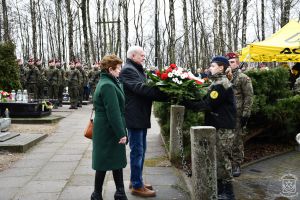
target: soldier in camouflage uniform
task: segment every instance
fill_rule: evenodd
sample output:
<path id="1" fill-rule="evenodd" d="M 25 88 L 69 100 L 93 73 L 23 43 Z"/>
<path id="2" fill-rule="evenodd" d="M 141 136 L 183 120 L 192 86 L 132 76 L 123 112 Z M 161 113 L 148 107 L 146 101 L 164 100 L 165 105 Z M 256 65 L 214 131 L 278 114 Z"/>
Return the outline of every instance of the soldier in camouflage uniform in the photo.
<path id="1" fill-rule="evenodd" d="M 40 78 L 40 73 L 38 69 L 34 64 L 34 59 L 29 59 L 28 62 L 28 73 L 26 75 L 26 87 L 29 94 L 34 96 L 32 97 L 35 99 L 37 99 L 38 95 L 38 87 L 37 87 L 39 76 Z"/>
<path id="2" fill-rule="evenodd" d="M 243 138 L 245 134 L 244 129 L 246 125 L 251 113 L 251 109 L 253 102 L 253 89 L 251 80 L 246 74 L 242 73 L 239 69 L 240 61 L 239 63 L 238 55 L 234 53 L 229 53 L 225 56 L 229 59 L 230 67 L 232 71 L 232 75 L 230 81 L 232 82 L 236 101 L 237 111 L 237 120 L 235 132 L 235 136 L 234 143 L 232 151 L 232 158 L 233 176 L 236 177 L 240 176 L 241 173 L 240 166 L 244 159 L 244 151 Z"/>
<path id="3" fill-rule="evenodd" d="M 50 61 L 49 59 L 49 68 L 46 72 L 47 79 L 49 84 L 48 87 L 48 91 L 49 99 L 51 99 L 53 100 L 54 108 L 57 108 L 58 104 L 57 102 L 58 100 L 58 88 L 59 72 L 57 68 L 56 70 L 55 63 L 55 59 L 51 59 Z"/>
<path id="4" fill-rule="evenodd" d="M 56 59 L 55 64 L 58 71 L 58 100 L 58 106 L 61 107 L 62 107 L 63 95 L 64 89 L 66 86 L 65 82 L 66 84 L 65 70 L 63 69 L 62 68 L 60 60 Z"/>
<path id="5" fill-rule="evenodd" d="M 20 72 L 20 82 L 23 90 L 24 89 L 26 88 L 26 68 L 25 68 L 21 59 L 17 59 L 18 64 Z"/>
<path id="6" fill-rule="evenodd" d="M 234 199 L 234 195 L 232 185 L 231 149 L 233 145 L 234 135 L 234 129 L 236 125 L 236 110 L 235 99 L 232 85 L 225 75 L 225 71 L 229 64 L 228 59 L 223 56 L 217 56 L 212 59 L 211 65 L 209 69 L 211 73 L 211 80 L 213 81 L 209 88 L 206 96 L 201 101 L 185 101 L 184 104 L 187 108 L 198 111 L 205 111 L 205 126 L 212 126 L 216 128 L 217 132 L 216 148 L 217 156 L 217 170 L 218 192 L 218 199 Z"/>
<path id="7" fill-rule="evenodd" d="M 91 95 L 93 96 L 93 94 L 99 81 L 100 77 L 99 62 L 98 64 L 97 62 L 93 64 L 93 70 L 89 72 L 88 76 L 89 80 L 89 83 L 91 91 Z"/>
<path id="8" fill-rule="evenodd" d="M 42 61 L 39 59 L 38 58 L 35 62 L 36 65 L 39 70 L 40 74 L 39 78 L 38 79 L 38 85 L 37 83 L 38 91 L 38 99 L 44 99 L 45 97 L 45 93 L 47 92 L 47 88 L 48 82 L 45 74 L 45 70 L 42 66 Z"/>
<path id="9" fill-rule="evenodd" d="M 80 76 L 81 73 L 75 68 L 75 63 L 73 62 L 71 62 L 69 63 L 70 69 L 67 74 L 68 84 L 68 92 L 70 97 L 70 101 L 71 107 L 70 105 L 69 109 L 77 109 L 79 94 L 79 88 L 81 83 L 80 80 L 81 77 Z"/>
<path id="10" fill-rule="evenodd" d="M 80 62 L 78 61 L 74 64 L 76 65 L 76 69 L 80 72 L 80 80 L 79 78 L 80 83 L 79 87 L 78 90 L 79 88 L 78 104 L 77 106 L 80 107 L 82 107 L 83 95 L 84 91 L 84 87 L 87 83 L 87 77 L 83 69 L 82 70 L 82 66 Z"/>

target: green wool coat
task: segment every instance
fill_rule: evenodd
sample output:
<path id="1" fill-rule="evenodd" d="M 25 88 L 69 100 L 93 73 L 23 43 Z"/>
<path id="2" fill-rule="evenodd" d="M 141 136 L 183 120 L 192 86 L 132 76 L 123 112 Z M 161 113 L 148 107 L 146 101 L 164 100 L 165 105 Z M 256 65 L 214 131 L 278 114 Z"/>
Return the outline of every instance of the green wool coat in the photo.
<path id="1" fill-rule="evenodd" d="M 127 164 L 126 157 L 126 153 L 125 144 L 120 144 L 118 143 L 121 138 L 128 135 L 127 134 L 124 115 L 125 103 L 125 98 L 122 85 L 121 86 L 120 82 L 109 74 L 102 72 L 100 76 L 100 80 L 97 85 L 96 89 L 93 96 L 93 102 L 95 110 L 94 125 L 92 142 L 93 140 L 92 162 L 92 166 L 94 170 L 99 170 L 104 171 L 125 168 Z"/>

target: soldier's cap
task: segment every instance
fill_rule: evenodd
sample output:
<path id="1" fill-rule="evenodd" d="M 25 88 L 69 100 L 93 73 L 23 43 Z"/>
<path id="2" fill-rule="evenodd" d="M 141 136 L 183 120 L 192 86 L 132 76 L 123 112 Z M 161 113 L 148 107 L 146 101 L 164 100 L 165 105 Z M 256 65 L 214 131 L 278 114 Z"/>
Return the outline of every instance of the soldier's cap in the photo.
<path id="1" fill-rule="evenodd" d="M 228 59 L 229 60 L 235 58 L 239 58 L 239 55 L 237 53 L 231 52 L 229 53 L 227 53 L 226 56 Z"/>
<path id="2" fill-rule="evenodd" d="M 216 62 L 218 62 L 224 64 L 225 67 L 228 67 L 229 66 L 229 62 L 227 58 L 223 56 L 215 56 L 211 61 L 211 63 Z"/>

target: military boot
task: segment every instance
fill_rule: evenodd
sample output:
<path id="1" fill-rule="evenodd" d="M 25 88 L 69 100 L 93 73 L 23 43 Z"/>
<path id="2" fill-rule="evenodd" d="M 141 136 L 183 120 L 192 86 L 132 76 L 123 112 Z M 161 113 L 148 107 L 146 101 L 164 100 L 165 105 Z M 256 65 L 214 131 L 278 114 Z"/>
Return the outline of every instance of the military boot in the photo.
<path id="1" fill-rule="evenodd" d="M 235 197 L 232 184 L 231 182 L 225 182 L 227 183 L 221 182 L 217 184 L 219 185 L 217 186 L 220 186 L 220 190 L 218 187 L 218 200 L 235 200 Z"/>

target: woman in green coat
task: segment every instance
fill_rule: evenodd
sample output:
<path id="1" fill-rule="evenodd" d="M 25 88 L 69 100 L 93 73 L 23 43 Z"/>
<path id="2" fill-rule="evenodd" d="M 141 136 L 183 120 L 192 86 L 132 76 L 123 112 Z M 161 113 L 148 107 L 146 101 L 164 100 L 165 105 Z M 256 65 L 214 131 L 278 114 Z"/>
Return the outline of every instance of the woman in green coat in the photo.
<path id="1" fill-rule="evenodd" d="M 108 55 L 103 58 L 101 62 L 101 69 L 100 80 L 97 85 L 93 98 L 93 101 L 95 112 L 93 135 L 92 168 L 96 170 L 95 181 L 95 189 L 91 196 L 91 200 L 102 200 L 102 188 L 106 172 L 106 171 L 111 170 L 113 171 L 113 175 L 117 191 L 114 196 L 115 200 L 127 200 L 127 198 L 124 190 L 123 173 L 123 168 L 125 168 L 127 163 L 126 158 L 126 151 L 125 147 L 127 139 L 127 133 L 125 125 L 124 111 L 125 105 L 125 98 L 122 86 L 117 78 L 118 78 L 121 68 L 122 60 L 115 55 Z"/>

